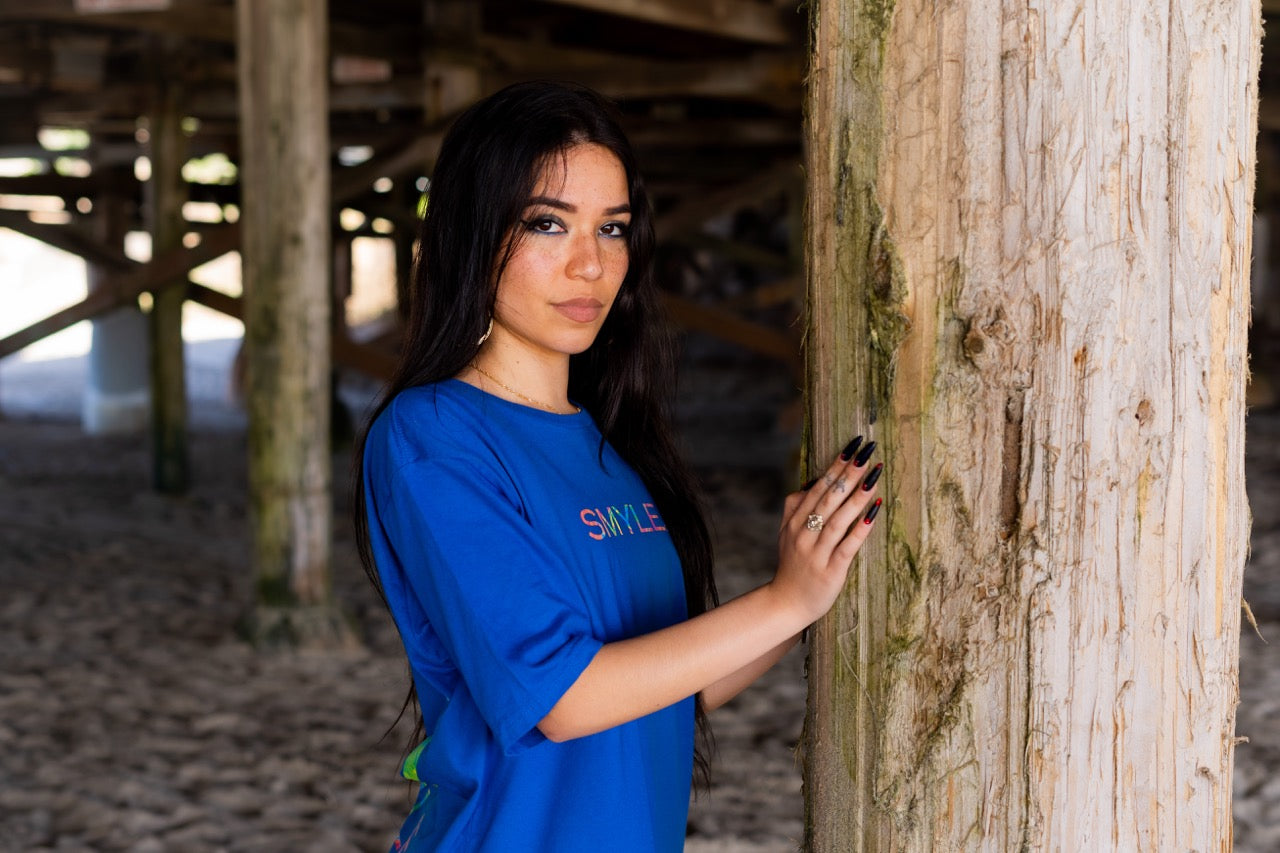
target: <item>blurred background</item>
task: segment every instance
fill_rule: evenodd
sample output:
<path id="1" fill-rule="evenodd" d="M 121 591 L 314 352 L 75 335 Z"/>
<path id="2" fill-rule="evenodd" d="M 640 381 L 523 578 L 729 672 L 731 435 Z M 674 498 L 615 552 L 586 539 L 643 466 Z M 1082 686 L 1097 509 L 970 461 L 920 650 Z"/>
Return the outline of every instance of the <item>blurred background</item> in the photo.
<path id="1" fill-rule="evenodd" d="M 408 680 L 396 633 L 358 565 L 350 526 L 350 441 L 395 361 L 419 207 L 443 127 L 468 103 L 512 81 L 542 77 L 583 82 L 618 100 L 658 213 L 660 283 L 683 347 L 677 414 L 682 440 L 704 483 L 714 524 L 723 597 L 768 580 L 780 497 L 795 486 L 800 433 L 802 118 L 806 20 L 795 0 L 335 0 L 281 4 L 326 22 L 330 186 L 333 410 L 326 414 L 333 439 L 333 594 L 357 641 L 334 648 L 255 649 L 243 629 L 256 595 L 249 529 L 240 241 L 241 93 L 233 0 L 0 0 L 0 850 L 385 850 L 413 798 L 397 771 L 410 729 L 397 721 Z M 1235 797 L 1237 850 L 1280 850 L 1280 655 L 1262 640 L 1280 638 L 1280 342 L 1280 220 L 1280 113 L 1271 108 L 1280 65 L 1263 49 L 1248 456 L 1255 539 L 1245 589 L 1259 628 L 1243 628 L 1241 690 Z M 797 652 L 713 718 L 720 746 L 711 789 L 692 804 L 687 851 L 794 851 L 803 832 L 797 747 L 804 706 L 803 659 Z M 188 466 L 180 487 L 157 487 L 151 400 L 178 393 Z M 181 329 L 181 348 L 165 354 L 180 383 L 154 374 L 149 343 L 158 325 Z M 179 311 L 161 316 L 153 292 L 182 292 Z"/>

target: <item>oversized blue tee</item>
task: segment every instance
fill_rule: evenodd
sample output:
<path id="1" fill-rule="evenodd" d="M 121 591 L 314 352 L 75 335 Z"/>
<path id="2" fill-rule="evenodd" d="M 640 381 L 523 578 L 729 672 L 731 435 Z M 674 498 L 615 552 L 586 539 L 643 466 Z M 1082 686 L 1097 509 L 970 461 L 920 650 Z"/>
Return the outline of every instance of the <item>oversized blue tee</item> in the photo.
<path id="1" fill-rule="evenodd" d="M 662 519 L 641 479 L 606 443 L 588 412 L 561 416 L 505 401 L 456 379 L 402 391 L 371 425 L 364 455 L 368 523 L 375 562 L 412 670 L 429 740 L 416 761 L 419 796 L 392 849 L 399 851 L 619 851 L 679 851 L 683 846 L 692 768 L 694 708 L 692 699 L 594 735 L 556 744 L 536 727 L 604 644 L 661 629 L 688 618 L 680 564 Z"/>

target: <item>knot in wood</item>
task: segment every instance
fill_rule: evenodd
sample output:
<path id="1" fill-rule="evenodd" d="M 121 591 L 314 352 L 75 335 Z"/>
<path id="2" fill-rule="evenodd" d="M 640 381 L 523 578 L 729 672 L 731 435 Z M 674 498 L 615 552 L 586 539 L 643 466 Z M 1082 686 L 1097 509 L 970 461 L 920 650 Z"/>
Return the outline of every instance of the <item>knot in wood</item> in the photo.
<path id="1" fill-rule="evenodd" d="M 962 345 L 965 356 L 971 360 L 974 360 L 984 352 L 986 348 L 986 340 L 984 336 L 978 328 L 974 326 L 970 326 L 963 339 Z"/>

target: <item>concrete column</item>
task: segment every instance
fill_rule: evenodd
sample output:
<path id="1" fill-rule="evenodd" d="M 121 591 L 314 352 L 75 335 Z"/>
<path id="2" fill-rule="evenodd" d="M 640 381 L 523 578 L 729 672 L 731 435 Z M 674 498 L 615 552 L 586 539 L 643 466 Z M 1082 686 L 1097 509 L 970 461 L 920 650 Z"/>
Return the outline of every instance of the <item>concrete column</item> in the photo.
<path id="1" fill-rule="evenodd" d="M 147 318 L 135 304 L 93 320 L 86 387 L 82 403 L 82 424 L 85 432 L 92 435 L 143 434 L 149 425 L 150 397 Z M 112 191 L 112 182 L 108 181 L 106 190 L 99 198 L 91 216 L 96 237 L 108 246 L 121 247 L 128 229 L 132 210 L 122 191 Z M 101 266 L 90 263 L 87 267 L 88 288 L 91 293 L 99 288 L 110 271 Z"/>

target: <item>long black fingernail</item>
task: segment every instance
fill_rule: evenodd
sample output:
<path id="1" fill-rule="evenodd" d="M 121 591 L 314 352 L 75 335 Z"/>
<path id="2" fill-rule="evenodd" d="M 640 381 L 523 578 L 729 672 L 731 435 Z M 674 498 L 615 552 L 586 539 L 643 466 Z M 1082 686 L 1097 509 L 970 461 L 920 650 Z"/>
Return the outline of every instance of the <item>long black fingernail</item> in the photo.
<path id="1" fill-rule="evenodd" d="M 883 500 L 878 498 L 876 500 L 864 517 L 864 523 L 868 525 L 872 523 L 878 513 Z"/>
<path id="2" fill-rule="evenodd" d="M 864 447 L 854 460 L 855 467 L 861 467 L 866 464 L 873 452 L 876 446 L 876 441 L 871 441 Z"/>
<path id="3" fill-rule="evenodd" d="M 862 435 L 858 435 L 850 441 L 840 453 L 840 458 L 843 462 L 849 460 L 857 450 L 863 439 Z"/>
<path id="4" fill-rule="evenodd" d="M 883 469 L 883 463 L 878 463 L 866 477 L 862 485 L 863 491 L 870 491 L 873 487 L 879 478 Z"/>
<path id="5" fill-rule="evenodd" d="M 801 485 L 800 491 L 807 491 L 816 483 L 818 478 L 815 477 L 809 481 L 802 486 Z"/>

